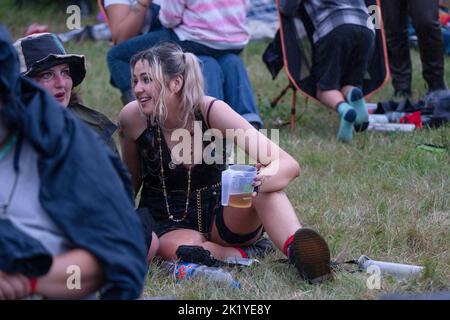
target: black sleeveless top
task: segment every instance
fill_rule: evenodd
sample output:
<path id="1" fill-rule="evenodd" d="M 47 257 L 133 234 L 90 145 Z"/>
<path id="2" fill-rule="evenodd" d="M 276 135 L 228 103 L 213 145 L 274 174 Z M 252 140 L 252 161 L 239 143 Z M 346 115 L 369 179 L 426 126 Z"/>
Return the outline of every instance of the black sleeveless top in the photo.
<path id="1" fill-rule="evenodd" d="M 188 169 L 182 164 L 177 165 L 172 162 L 170 151 L 164 136 L 161 131 L 161 141 L 158 141 L 158 125 L 150 126 L 141 134 L 137 140 L 141 161 L 141 177 L 143 184 L 141 195 L 141 199 L 139 207 L 149 207 L 152 214 L 156 219 L 168 218 L 167 212 L 164 199 L 160 161 L 160 153 L 159 144 L 161 143 L 165 183 L 168 196 L 169 205 L 171 214 L 178 217 L 183 215 L 185 207 L 188 181 Z M 189 207 L 189 211 L 195 213 L 197 209 L 198 191 L 205 191 L 213 185 L 220 193 L 220 189 L 216 188 L 221 180 L 221 173 L 225 168 L 226 151 L 225 138 L 222 142 L 223 149 L 216 145 L 216 149 L 212 148 L 213 152 L 222 152 L 221 163 L 206 164 L 203 158 L 201 164 L 195 164 L 191 170 L 191 183 Z M 195 121 L 202 121 L 202 132 L 208 131 L 208 126 L 200 111 L 195 111 Z M 207 141 L 203 141 L 203 150 L 213 142 Z"/>

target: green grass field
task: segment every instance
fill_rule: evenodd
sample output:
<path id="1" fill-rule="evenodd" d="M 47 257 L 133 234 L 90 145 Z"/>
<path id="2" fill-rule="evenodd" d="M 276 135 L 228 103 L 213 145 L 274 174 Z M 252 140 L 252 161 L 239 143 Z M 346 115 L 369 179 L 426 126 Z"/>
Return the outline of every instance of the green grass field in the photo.
<path id="1" fill-rule="evenodd" d="M 283 257 L 279 252 L 265 258 L 259 266 L 232 272 L 241 283 L 241 289 L 227 289 L 200 281 L 176 282 L 151 265 L 144 292 L 145 296 L 174 296 L 179 299 L 375 299 L 386 293 L 415 293 L 445 291 L 450 290 L 450 152 L 438 154 L 416 149 L 416 144 L 427 143 L 450 146 L 450 125 L 432 130 L 426 128 L 409 133 L 392 133 L 366 132 L 355 135 L 353 145 L 337 144 L 335 137 L 338 127 L 337 114 L 310 102 L 307 106 L 303 97 L 299 99 L 297 110 L 299 116 L 294 135 L 290 135 L 289 126 L 279 125 L 290 120 L 290 93 L 274 108 L 270 108 L 270 102 L 288 82 L 283 73 L 273 82 L 260 57 L 268 42 L 251 42 L 242 54 L 250 76 L 266 128 L 280 128 L 280 145 L 299 161 L 303 173 L 288 187 L 287 192 L 302 222 L 319 230 L 329 243 L 334 259 L 344 260 L 355 259 L 364 253 L 373 259 L 426 266 L 422 276 L 407 280 L 397 280 L 390 277 L 382 279 L 381 289 L 368 289 L 366 282 L 369 274 L 338 272 L 334 281 L 317 286 L 311 286 L 300 280 L 292 268 L 276 260 Z M 121 108 L 119 92 L 110 86 L 105 56 L 110 44 L 106 42 L 86 42 L 67 42 L 66 47 L 69 52 L 86 54 L 88 74 L 81 87 L 84 104 L 99 109 L 115 120 Z M 61 4 L 43 5 L 27 5 L 20 10 L 13 6 L 14 0 L 3 0 L 0 4 L 0 21 L 10 28 L 13 38 L 21 36 L 27 25 L 36 22 L 48 24 L 52 32 L 65 32 L 65 7 Z M 413 50 L 414 67 L 414 98 L 420 98 L 427 92 L 421 76 L 421 68 L 417 51 Z M 368 101 L 373 102 L 390 99 L 392 87 L 388 84 Z M 96 20 L 92 17 L 82 19 L 82 26 L 92 23 Z M 450 84 L 450 68 L 446 67 L 446 82 Z M 448 56 L 445 65 L 450 63 Z"/>

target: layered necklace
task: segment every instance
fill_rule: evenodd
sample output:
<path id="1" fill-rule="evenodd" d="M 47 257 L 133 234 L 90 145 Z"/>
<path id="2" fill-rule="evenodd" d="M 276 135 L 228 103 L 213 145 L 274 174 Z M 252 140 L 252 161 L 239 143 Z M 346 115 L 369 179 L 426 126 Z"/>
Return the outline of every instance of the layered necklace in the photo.
<path id="1" fill-rule="evenodd" d="M 18 180 L 18 176 L 19 176 L 17 171 L 15 171 L 15 175 L 13 185 L 8 197 L 7 198 L 5 203 L 0 203 L 0 216 L 4 216 L 6 215 L 6 211 L 10 205 L 16 189 Z M 0 148 L 0 161 L 6 157 L 11 151 L 14 147 L 17 141 L 17 134 L 14 134 L 6 141 L 4 146 Z"/>
<path id="2" fill-rule="evenodd" d="M 157 126 L 158 130 L 159 153 L 160 159 L 161 176 L 163 191 L 168 219 L 175 222 L 181 222 L 185 220 L 188 216 L 188 212 L 191 184 L 191 179 L 192 163 L 188 169 L 188 176 L 187 187 L 185 207 L 184 214 L 180 219 L 176 219 L 172 213 L 171 215 L 168 199 L 168 194 L 165 181 L 163 162 L 162 148 L 162 144 L 161 131 L 160 126 Z M 194 120 L 192 126 L 192 131 L 194 126 Z M 191 153 L 191 161 L 192 159 L 192 152 Z M 190 149 L 192 150 L 192 145 Z"/>

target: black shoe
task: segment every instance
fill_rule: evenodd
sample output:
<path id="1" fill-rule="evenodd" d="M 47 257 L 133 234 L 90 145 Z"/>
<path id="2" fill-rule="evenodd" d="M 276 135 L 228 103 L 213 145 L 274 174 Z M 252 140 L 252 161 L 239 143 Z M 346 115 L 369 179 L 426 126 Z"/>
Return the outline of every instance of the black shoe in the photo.
<path id="1" fill-rule="evenodd" d="M 314 230 L 307 228 L 300 228 L 294 235 L 294 239 L 288 250 L 289 258 L 289 262 L 295 266 L 299 272 L 301 277 L 310 283 L 315 284 L 323 282 L 327 280 L 332 279 L 332 275 L 330 265 L 330 252 L 327 244 L 323 238 Z"/>
<path id="2" fill-rule="evenodd" d="M 268 254 L 275 251 L 275 248 L 273 243 L 270 239 L 262 237 L 254 243 L 250 245 L 241 247 L 242 250 L 247 254 L 248 258 L 262 258 L 266 256 Z"/>
<path id="3" fill-rule="evenodd" d="M 214 258 L 210 251 L 200 246 L 190 245 L 181 245 L 176 249 L 176 254 L 179 260 L 183 262 L 188 262 L 200 264 L 208 266 L 217 266 L 221 264 L 218 260 Z"/>

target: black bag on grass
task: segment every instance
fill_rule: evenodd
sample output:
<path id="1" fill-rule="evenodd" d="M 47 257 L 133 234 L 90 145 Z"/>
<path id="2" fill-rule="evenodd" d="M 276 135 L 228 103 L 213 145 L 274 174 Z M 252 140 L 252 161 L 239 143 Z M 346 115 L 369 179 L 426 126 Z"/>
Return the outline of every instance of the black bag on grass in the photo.
<path id="1" fill-rule="evenodd" d="M 438 127 L 450 121 L 450 90 L 440 90 L 432 92 L 425 97 L 425 107 L 433 110 L 430 117 L 430 121 L 425 123 L 431 127 Z"/>

